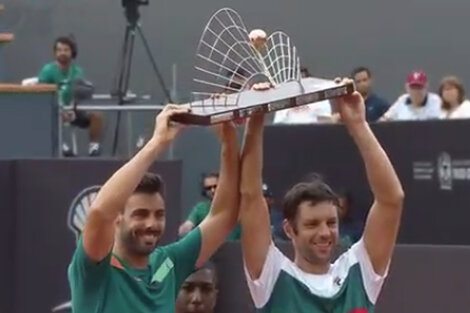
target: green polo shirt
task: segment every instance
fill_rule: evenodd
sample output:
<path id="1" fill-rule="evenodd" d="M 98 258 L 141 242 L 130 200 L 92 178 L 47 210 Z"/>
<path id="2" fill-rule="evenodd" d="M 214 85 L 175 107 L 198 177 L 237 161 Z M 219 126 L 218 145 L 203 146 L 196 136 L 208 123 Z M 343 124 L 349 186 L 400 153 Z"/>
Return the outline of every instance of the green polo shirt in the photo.
<path id="1" fill-rule="evenodd" d="M 198 226 L 205 218 L 209 213 L 210 212 L 211 202 L 207 201 L 200 201 L 192 208 L 187 220 L 191 221 L 195 226 Z M 241 227 L 238 223 L 237 225 L 230 235 L 226 239 L 230 241 L 235 241 L 240 240 L 241 236 Z"/>
<path id="2" fill-rule="evenodd" d="M 56 84 L 58 87 L 58 94 L 60 105 L 70 105 L 72 100 L 72 92 L 71 88 L 72 82 L 76 79 L 83 78 L 83 72 L 82 68 L 77 65 L 73 63 L 70 66 L 67 70 L 64 70 L 59 67 L 56 62 L 54 62 L 44 65 L 39 74 L 38 79 L 39 83 Z"/>
<path id="3" fill-rule="evenodd" d="M 104 260 L 99 263 L 91 261 L 86 254 L 80 239 L 76 250 L 68 270 L 68 276 L 72 297 L 72 312 L 77 313 L 175 313 L 175 301 L 180 287 L 184 281 L 195 269 L 195 264 L 198 258 L 202 240 L 200 228 L 196 228 L 178 242 L 158 248 L 149 256 L 149 263 L 147 269 L 137 269 L 133 268 L 117 256 L 110 253 Z"/>

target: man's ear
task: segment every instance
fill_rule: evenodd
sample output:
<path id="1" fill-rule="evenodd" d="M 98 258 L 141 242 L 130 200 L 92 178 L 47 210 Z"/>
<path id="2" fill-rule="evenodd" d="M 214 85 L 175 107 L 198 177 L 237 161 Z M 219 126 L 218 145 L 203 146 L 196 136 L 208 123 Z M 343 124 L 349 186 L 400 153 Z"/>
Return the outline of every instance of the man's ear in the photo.
<path id="1" fill-rule="evenodd" d="M 295 234 L 294 230 L 290 222 L 286 219 L 284 219 L 283 222 L 283 229 L 288 238 L 292 240 Z"/>

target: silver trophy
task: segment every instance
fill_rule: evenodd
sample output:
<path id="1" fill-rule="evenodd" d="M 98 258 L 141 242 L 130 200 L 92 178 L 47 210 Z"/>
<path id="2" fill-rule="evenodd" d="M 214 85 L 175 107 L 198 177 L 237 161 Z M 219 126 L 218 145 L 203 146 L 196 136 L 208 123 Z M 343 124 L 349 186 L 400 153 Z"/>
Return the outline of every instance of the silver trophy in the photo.
<path id="1" fill-rule="evenodd" d="M 195 69 L 197 74 L 193 81 L 199 86 L 198 90 L 193 92 L 194 101 L 190 103 L 191 112 L 173 116 L 174 121 L 186 124 L 208 125 L 245 118 L 256 112 L 270 112 L 312 103 L 345 95 L 355 92 L 353 83 L 343 84 L 330 80 L 310 77 L 302 78 L 300 72 L 300 60 L 297 50 L 292 41 L 284 32 L 278 31 L 268 36 L 264 30 L 256 29 L 248 32 L 239 14 L 231 9 L 225 8 L 216 12 L 211 18 L 205 28 L 197 48 Z M 250 90 L 252 86 L 257 83 L 269 84 L 271 88 L 263 91 Z"/>

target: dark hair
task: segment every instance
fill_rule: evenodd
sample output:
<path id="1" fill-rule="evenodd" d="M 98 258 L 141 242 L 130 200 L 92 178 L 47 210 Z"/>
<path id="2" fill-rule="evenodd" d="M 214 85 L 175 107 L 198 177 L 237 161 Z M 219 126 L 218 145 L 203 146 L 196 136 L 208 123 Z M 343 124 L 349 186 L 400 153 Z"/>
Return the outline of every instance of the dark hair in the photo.
<path id="1" fill-rule="evenodd" d="M 356 68 L 351 72 L 351 78 L 354 78 L 358 73 L 365 72 L 367 73 L 368 77 L 371 77 L 372 75 L 370 69 L 366 68 L 368 67 L 361 66 Z"/>
<path id="2" fill-rule="evenodd" d="M 443 97 L 443 91 L 446 86 L 451 86 L 455 87 L 458 91 L 458 100 L 460 105 L 464 100 L 465 100 L 466 94 L 464 86 L 462 82 L 455 76 L 448 76 L 443 78 L 440 84 L 439 88 L 438 93 L 442 100 L 442 108 L 446 110 L 448 110 L 451 108 L 451 104 L 446 101 Z"/>
<path id="3" fill-rule="evenodd" d="M 77 56 L 78 52 L 77 46 L 73 39 L 69 37 L 63 36 L 61 36 L 56 39 L 54 43 L 53 50 L 55 52 L 59 43 L 65 45 L 69 46 L 70 49 L 72 53 L 72 57 L 74 60 Z"/>
<path id="4" fill-rule="evenodd" d="M 324 202 L 332 202 L 335 206 L 339 206 L 338 197 L 333 191 L 328 184 L 327 185 L 319 175 L 310 175 L 311 181 L 301 182 L 293 186 L 285 195 L 283 203 L 283 212 L 284 218 L 288 220 L 295 228 L 295 222 L 300 204 L 307 201 L 314 205 Z"/>
<path id="5" fill-rule="evenodd" d="M 136 193 L 140 193 L 149 194 L 160 193 L 163 197 L 164 193 L 164 186 L 163 181 L 159 175 L 152 173 L 147 172 L 144 176 L 134 191 Z"/>
<path id="6" fill-rule="evenodd" d="M 300 72 L 302 75 L 303 73 L 305 77 L 311 77 L 311 73 L 310 75 L 309 71 L 307 67 L 302 67 L 300 68 Z"/>
<path id="7" fill-rule="evenodd" d="M 218 284 L 218 273 L 216 265 L 211 261 L 210 260 L 205 263 L 201 267 L 197 269 L 197 271 L 206 269 L 211 271 L 213 273 L 214 283 L 214 284 L 217 288 Z"/>
<path id="8" fill-rule="evenodd" d="M 206 192 L 204 184 L 205 179 L 213 177 L 218 179 L 219 177 L 219 173 L 215 172 L 205 172 L 201 174 L 200 184 L 201 194 L 204 198 L 206 196 Z"/>
<path id="9" fill-rule="evenodd" d="M 213 177 L 217 178 L 219 177 L 219 173 L 217 172 L 206 172 L 202 174 L 202 180 L 204 180 L 204 179 Z"/>

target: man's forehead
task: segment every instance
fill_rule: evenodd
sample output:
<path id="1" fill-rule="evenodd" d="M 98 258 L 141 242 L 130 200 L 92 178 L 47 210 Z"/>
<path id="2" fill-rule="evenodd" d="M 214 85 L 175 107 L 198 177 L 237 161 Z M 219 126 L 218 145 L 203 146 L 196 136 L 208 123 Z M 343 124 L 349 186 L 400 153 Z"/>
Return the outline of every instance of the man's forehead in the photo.
<path id="1" fill-rule="evenodd" d="M 142 193 L 133 193 L 129 198 L 126 204 L 126 208 L 142 208 L 152 210 L 165 210 L 165 204 L 164 200 L 159 193 L 150 194 Z"/>
<path id="2" fill-rule="evenodd" d="M 211 270 L 207 269 L 201 269 L 192 274 L 187 278 L 185 282 L 188 283 L 214 283 L 214 274 Z"/>
<path id="3" fill-rule="evenodd" d="M 313 204 L 309 201 L 301 202 L 299 209 L 300 217 L 311 219 L 309 218 L 321 218 L 326 217 L 335 216 L 337 211 L 337 207 L 333 203 L 329 201 L 322 202 L 317 204 Z"/>

